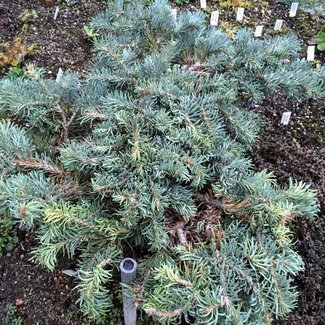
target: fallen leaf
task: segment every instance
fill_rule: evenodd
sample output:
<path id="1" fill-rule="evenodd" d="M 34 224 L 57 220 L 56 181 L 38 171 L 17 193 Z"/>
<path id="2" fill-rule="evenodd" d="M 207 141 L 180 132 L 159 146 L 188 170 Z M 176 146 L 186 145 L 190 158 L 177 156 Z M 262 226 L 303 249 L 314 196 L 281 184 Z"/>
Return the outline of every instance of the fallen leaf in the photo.
<path id="1" fill-rule="evenodd" d="M 23 300 L 18 298 L 17 300 L 16 298 L 15 305 L 17 306 L 21 305 L 25 302 Z"/>

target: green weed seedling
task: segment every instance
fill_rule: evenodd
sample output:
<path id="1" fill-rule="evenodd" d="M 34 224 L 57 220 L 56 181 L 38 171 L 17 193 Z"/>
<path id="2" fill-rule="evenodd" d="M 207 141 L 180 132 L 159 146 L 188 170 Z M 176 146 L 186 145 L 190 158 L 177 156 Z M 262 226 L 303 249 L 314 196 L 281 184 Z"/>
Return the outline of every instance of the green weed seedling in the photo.
<path id="1" fill-rule="evenodd" d="M 321 51 L 325 51 L 325 25 L 323 26 L 322 27 L 319 33 L 320 34 L 317 34 L 314 38 L 318 45 L 317 44 L 317 49 Z"/>
<path id="2" fill-rule="evenodd" d="M 5 75 L 10 78 L 15 78 L 24 77 L 25 75 L 26 69 L 24 67 L 20 67 L 14 66 L 16 67 L 10 67 Z"/>
<path id="3" fill-rule="evenodd" d="M 23 323 L 22 319 L 21 317 L 17 315 L 17 308 L 15 305 L 11 304 L 9 304 L 6 309 L 6 313 L 5 324 L 8 325 L 22 325 Z"/>
<path id="4" fill-rule="evenodd" d="M 14 236 L 13 233 L 14 222 L 11 219 L 7 218 L 0 218 L 0 256 L 2 256 L 5 251 L 10 251 L 16 245 L 18 241 L 18 237 Z"/>
<path id="5" fill-rule="evenodd" d="M 84 32 L 89 39 L 90 37 L 90 39 L 95 37 L 100 35 L 97 33 L 91 28 L 86 25 L 83 28 Z"/>

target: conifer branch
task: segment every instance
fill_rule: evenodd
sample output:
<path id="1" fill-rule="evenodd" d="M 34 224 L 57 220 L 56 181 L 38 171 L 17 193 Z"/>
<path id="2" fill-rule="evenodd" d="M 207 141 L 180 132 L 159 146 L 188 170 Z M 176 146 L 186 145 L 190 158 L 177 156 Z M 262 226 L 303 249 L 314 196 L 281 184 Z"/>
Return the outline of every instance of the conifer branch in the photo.
<path id="1" fill-rule="evenodd" d="M 69 132 L 71 124 L 72 124 L 79 113 L 80 111 L 80 109 L 76 109 L 70 117 L 69 120 L 65 111 L 60 107 L 62 106 L 58 105 L 57 108 L 61 116 L 63 124 L 63 138 L 64 142 L 68 141 L 69 137 Z"/>
<path id="2" fill-rule="evenodd" d="M 17 157 L 12 161 L 18 166 L 27 170 L 42 170 L 48 173 L 52 176 L 56 177 L 63 178 L 67 176 L 64 170 L 54 165 L 49 164 L 49 163 L 42 159 L 34 158 L 27 158 Z"/>
<path id="3" fill-rule="evenodd" d="M 166 319 L 173 318 L 171 317 L 179 316 L 182 314 L 182 310 L 181 309 L 177 309 L 170 311 L 161 311 L 156 309 L 152 307 L 146 309 L 146 313 L 150 316 L 155 316 L 159 318 Z"/>
<path id="4" fill-rule="evenodd" d="M 208 194 L 195 193 L 194 197 L 200 202 L 204 203 L 209 206 L 215 207 L 229 213 L 236 212 L 237 212 L 241 209 L 249 208 L 252 204 L 246 201 L 243 201 L 239 203 L 227 203 L 226 198 L 222 198 L 220 199 L 211 197 L 211 196 L 212 195 Z"/>

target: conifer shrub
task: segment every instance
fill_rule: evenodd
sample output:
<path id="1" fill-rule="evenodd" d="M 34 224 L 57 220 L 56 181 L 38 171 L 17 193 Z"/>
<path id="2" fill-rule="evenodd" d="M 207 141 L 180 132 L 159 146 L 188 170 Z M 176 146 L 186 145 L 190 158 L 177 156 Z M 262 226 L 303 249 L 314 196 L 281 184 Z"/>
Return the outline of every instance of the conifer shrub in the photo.
<path id="1" fill-rule="evenodd" d="M 325 16 L 325 4 L 323 1 L 315 0 L 301 0 L 300 2 L 299 0 L 299 5 L 304 11 L 314 15 L 323 16 Z M 291 5 L 292 1 L 290 0 L 278 0 L 279 3 L 283 3 L 286 4 Z"/>
<path id="2" fill-rule="evenodd" d="M 100 35 L 93 40 L 96 57 L 85 80 L 72 73 L 65 73 L 55 81 L 44 78 L 43 70 L 28 65 L 24 78 L 5 78 L 0 83 L 0 110 L 3 120 L 0 124 L 0 213 L 14 219 L 26 228 L 37 232 L 40 245 L 33 250 L 33 258 L 51 270 L 55 269 L 59 253 L 78 259 L 77 275 L 80 306 L 84 313 L 99 322 L 104 321 L 113 302 L 108 284 L 117 272 L 122 257 L 131 256 L 139 261 L 138 281 L 128 288 L 139 309 L 161 323 L 178 323 L 182 319 L 194 324 L 270 324 L 273 319 L 284 317 L 294 308 L 297 294 L 292 284 L 292 277 L 303 269 L 302 259 L 291 247 L 293 238 L 289 223 L 295 218 L 312 218 L 317 212 L 315 193 L 306 185 L 293 181 L 285 188 L 278 187 L 272 174 L 265 171 L 255 173 L 248 153 L 257 139 L 260 123 L 259 118 L 248 110 L 250 104 L 260 102 L 265 94 L 281 88 L 294 98 L 319 98 L 325 95 L 325 69 L 312 69 L 307 62 L 298 59 L 300 43 L 293 35 L 256 40 L 248 30 L 240 30 L 232 40 L 217 29 L 207 27 L 203 13 L 181 12 L 175 21 L 171 9 L 165 1 L 157 1 L 147 8 L 137 1 L 127 4 L 117 1 L 93 19 L 89 27 Z"/>

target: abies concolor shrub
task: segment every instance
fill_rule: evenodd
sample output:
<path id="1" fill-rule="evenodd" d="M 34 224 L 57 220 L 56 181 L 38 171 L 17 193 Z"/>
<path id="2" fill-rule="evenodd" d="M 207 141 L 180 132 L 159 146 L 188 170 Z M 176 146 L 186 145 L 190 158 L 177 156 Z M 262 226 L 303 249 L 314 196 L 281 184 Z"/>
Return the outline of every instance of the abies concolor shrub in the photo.
<path id="1" fill-rule="evenodd" d="M 303 269 L 302 259 L 290 248 L 293 239 L 289 227 L 292 219 L 314 217 L 317 211 L 315 193 L 306 185 L 293 181 L 285 188 L 278 187 L 272 174 L 265 171 L 255 173 L 248 153 L 256 140 L 261 124 L 258 117 L 247 109 L 249 104 L 261 102 L 265 94 L 281 88 L 292 98 L 319 98 L 325 95 L 325 69 L 313 69 L 306 61 L 297 59 L 301 43 L 293 36 L 280 36 L 256 41 L 249 30 L 240 30 L 233 40 L 215 28 L 208 28 L 203 13 L 179 12 L 176 21 L 167 2 L 157 1 L 147 8 L 136 1 L 126 5 L 118 1 L 94 18 L 89 26 L 99 35 L 94 41 L 96 56 L 84 81 L 70 72 L 55 80 L 45 79 L 42 70 L 29 65 L 23 78 L 8 78 L 0 81 L 0 112 L 3 119 L 0 125 L 0 212 L 37 233 L 39 244 L 33 251 L 33 258 L 51 270 L 55 268 L 60 252 L 78 260 L 77 276 L 80 306 L 83 312 L 99 322 L 103 321 L 112 305 L 112 295 L 109 283 L 117 270 L 120 260 L 127 255 L 136 258 L 139 263 L 138 280 L 128 288 L 140 310 L 162 323 L 176 323 L 184 319 L 196 324 L 270 324 L 273 318 L 283 318 L 294 308 L 297 294 L 291 284 L 293 276 Z"/>

